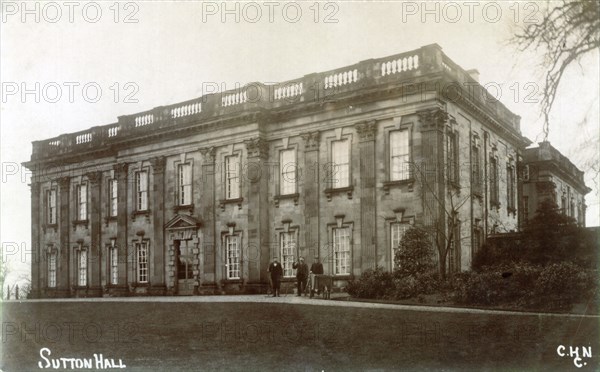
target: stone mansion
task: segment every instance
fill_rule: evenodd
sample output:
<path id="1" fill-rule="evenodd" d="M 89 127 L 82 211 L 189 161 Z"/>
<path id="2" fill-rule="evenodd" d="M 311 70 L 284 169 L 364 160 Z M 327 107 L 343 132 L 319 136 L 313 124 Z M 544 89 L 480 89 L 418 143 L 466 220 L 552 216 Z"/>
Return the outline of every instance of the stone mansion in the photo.
<path id="1" fill-rule="evenodd" d="M 522 221 L 523 161 L 529 141 L 520 134 L 520 118 L 490 96 L 478 82 L 477 70 L 465 71 L 444 54 L 436 43 L 413 50 L 275 84 L 250 83 L 240 88 L 117 118 L 118 122 L 33 143 L 31 160 L 23 164 L 32 171 L 32 296 L 37 297 L 60 297 L 201 294 L 206 293 L 260 293 L 268 286 L 267 266 L 275 256 L 284 264 L 284 280 L 295 280 L 291 263 L 302 255 L 310 265 L 317 256 L 337 287 L 375 266 L 392 270 L 394 253 L 403 234 L 412 223 L 436 228 L 444 236 L 455 236 L 447 259 L 448 271 L 468 270 L 473 256 L 491 233 L 517 231 Z"/>

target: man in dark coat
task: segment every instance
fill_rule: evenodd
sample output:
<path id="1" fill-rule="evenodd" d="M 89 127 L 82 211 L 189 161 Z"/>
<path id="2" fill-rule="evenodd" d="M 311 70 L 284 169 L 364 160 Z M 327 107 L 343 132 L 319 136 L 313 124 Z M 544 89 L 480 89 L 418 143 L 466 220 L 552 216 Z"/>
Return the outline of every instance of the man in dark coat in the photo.
<path id="1" fill-rule="evenodd" d="M 275 257 L 272 262 L 269 266 L 268 271 L 270 274 L 271 279 L 273 288 L 273 297 L 280 297 L 280 287 L 281 279 L 283 275 L 283 271 L 282 266 L 278 261 L 277 257 Z"/>
<path id="2" fill-rule="evenodd" d="M 319 261 L 319 257 L 316 256 L 315 255 L 313 264 L 311 265 L 310 272 L 313 274 L 323 274 L 324 272 L 323 266 Z"/>
<path id="3" fill-rule="evenodd" d="M 313 264 L 311 266 L 310 271 L 311 287 L 311 291 L 318 291 L 318 286 L 317 288 L 316 282 L 315 275 L 322 275 L 324 272 L 323 265 L 319 261 L 319 257 L 315 255 Z"/>
<path id="4" fill-rule="evenodd" d="M 294 262 L 292 267 L 298 271 L 296 271 L 297 285 L 298 289 L 297 296 L 301 296 L 302 293 L 305 293 L 308 275 L 308 265 L 304 262 L 304 258 L 300 256 L 300 262 L 298 263 Z"/>

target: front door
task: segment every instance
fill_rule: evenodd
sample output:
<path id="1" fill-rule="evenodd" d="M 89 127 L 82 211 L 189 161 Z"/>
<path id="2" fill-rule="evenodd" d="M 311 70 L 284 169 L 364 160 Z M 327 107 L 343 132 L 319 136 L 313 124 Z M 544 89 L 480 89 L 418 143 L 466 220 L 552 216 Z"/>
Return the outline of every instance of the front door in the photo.
<path id="1" fill-rule="evenodd" d="M 192 251 L 193 241 L 190 239 L 186 240 L 174 240 L 174 246 L 176 258 L 177 272 L 177 295 L 193 295 L 194 285 L 195 281 L 193 275 L 193 267 L 192 269 L 193 259 Z"/>

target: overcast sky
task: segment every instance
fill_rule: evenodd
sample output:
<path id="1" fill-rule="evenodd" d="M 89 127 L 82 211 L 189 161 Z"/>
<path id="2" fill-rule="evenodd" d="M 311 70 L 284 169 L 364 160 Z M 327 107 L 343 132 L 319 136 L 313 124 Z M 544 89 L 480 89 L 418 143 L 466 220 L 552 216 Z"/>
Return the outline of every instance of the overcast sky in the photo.
<path id="1" fill-rule="evenodd" d="M 220 2 L 29 2 L 27 13 L 20 2 L 4 1 L 2 5 L 1 42 L 1 79 L 2 83 L 1 134 L 2 181 L 1 188 L 1 242 L 9 252 L 16 243 L 24 253 L 30 248 L 30 193 L 26 173 L 18 164 L 31 158 L 31 142 L 114 122 L 119 116 L 198 97 L 208 85 L 224 85 L 228 89 L 253 81 L 276 82 L 418 48 L 436 42 L 450 58 L 465 69 L 478 68 L 481 84 L 492 83 L 501 90 L 495 94 L 507 107 L 520 116 L 522 133 L 536 143 L 542 140 L 542 124 L 535 90 L 540 90 L 543 73 L 536 65 L 542 55 L 536 50 L 517 55 L 507 43 L 517 23 L 541 19 L 542 2 L 428 3 L 425 10 L 422 2 L 367 2 L 229 3 L 225 10 Z M 559 92 L 549 135 L 550 142 L 582 170 L 587 170 L 598 149 L 599 66 L 597 52 L 567 70 Z M 586 197 L 588 226 L 599 225 L 598 190 L 588 174 L 585 183 L 595 189 Z M 33 93 L 22 96 L 23 88 L 35 91 L 39 82 L 39 103 Z M 23 265 L 19 270 L 27 272 L 29 266 Z M 12 255 L 19 262 L 22 255 Z M 57 86 L 62 89 L 57 97 Z"/>

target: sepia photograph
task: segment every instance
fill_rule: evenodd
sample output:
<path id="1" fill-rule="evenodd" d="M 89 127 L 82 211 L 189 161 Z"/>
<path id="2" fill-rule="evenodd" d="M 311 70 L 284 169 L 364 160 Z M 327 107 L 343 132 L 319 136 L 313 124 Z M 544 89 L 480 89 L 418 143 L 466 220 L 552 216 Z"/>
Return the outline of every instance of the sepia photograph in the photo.
<path id="1" fill-rule="evenodd" d="M 0 1 L 0 165 L 0 314 L 2 318 L 0 372 L 51 370 L 78 371 L 600 371 L 600 3 L 595 0 L 456 1 L 207 1 L 185 0 Z"/>

